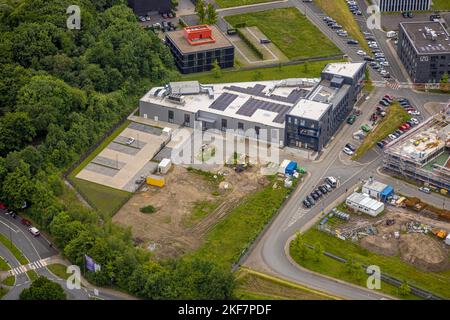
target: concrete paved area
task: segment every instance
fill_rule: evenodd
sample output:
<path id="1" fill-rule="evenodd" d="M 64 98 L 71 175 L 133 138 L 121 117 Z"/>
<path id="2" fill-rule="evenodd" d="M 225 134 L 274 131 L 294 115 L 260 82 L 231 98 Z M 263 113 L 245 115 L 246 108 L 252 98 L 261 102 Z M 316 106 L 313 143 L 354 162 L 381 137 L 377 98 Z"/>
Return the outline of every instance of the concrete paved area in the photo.
<path id="1" fill-rule="evenodd" d="M 156 168 L 157 164 L 150 161 L 164 146 L 169 140 L 168 136 L 162 134 L 162 130 L 142 123 L 132 123 L 117 137 L 75 177 L 114 188 L 130 192 L 133 192 L 140 186 L 134 182 L 141 177 L 153 172 Z M 128 144 L 128 138 L 135 138 L 134 143 Z"/>

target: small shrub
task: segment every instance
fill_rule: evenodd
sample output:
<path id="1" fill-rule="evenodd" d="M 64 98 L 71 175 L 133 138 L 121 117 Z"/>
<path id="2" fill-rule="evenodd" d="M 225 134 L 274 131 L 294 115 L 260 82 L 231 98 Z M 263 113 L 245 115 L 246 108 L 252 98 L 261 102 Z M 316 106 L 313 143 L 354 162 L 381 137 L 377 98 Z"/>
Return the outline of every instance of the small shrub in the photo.
<path id="1" fill-rule="evenodd" d="M 140 212 L 144 213 L 149 214 L 156 212 L 156 209 L 151 205 L 150 205 L 140 208 Z"/>

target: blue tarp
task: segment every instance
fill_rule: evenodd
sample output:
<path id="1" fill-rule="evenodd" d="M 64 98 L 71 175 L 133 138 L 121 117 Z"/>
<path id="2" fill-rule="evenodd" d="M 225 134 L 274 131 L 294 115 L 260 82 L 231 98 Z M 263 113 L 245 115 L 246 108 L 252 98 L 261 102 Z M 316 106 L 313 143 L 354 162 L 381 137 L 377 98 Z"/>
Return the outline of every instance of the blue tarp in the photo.
<path id="1" fill-rule="evenodd" d="M 285 170 L 285 173 L 291 175 L 292 175 L 297 168 L 297 163 L 293 161 L 291 161 L 287 166 Z"/>
<path id="2" fill-rule="evenodd" d="M 380 198 L 385 201 L 388 197 L 393 195 L 394 191 L 393 187 L 388 185 L 380 194 Z"/>

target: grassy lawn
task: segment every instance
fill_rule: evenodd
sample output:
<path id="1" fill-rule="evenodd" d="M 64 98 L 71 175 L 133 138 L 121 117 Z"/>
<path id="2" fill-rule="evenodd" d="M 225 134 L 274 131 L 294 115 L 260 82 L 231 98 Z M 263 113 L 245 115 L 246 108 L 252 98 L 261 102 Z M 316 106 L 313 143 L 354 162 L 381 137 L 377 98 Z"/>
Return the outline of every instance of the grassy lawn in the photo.
<path id="1" fill-rule="evenodd" d="M 132 194 L 125 191 L 112 188 L 84 180 L 76 178 L 76 175 L 112 141 L 129 125 L 130 121 L 127 120 L 119 127 L 106 139 L 76 168 L 69 174 L 68 179 L 90 204 L 94 207 L 101 213 L 108 216 L 114 215 L 121 206 L 130 198 Z"/>
<path id="2" fill-rule="evenodd" d="M 193 223 L 207 216 L 215 210 L 222 202 L 220 199 L 216 201 L 202 200 L 201 200 L 194 203 L 194 206 L 189 217 L 188 216 L 184 222 L 184 224 L 188 227 L 189 227 L 193 225 Z"/>
<path id="3" fill-rule="evenodd" d="M 27 270 L 27 274 L 31 281 L 33 281 L 37 279 L 39 277 L 37 273 L 33 270 L 29 270 L 28 272 Z"/>
<path id="4" fill-rule="evenodd" d="M 189 255 L 203 259 L 214 261 L 225 268 L 230 268 L 233 263 L 237 262 L 242 253 L 253 241 L 263 229 L 270 219 L 276 212 L 292 189 L 284 188 L 282 180 L 278 180 L 271 176 L 269 185 L 243 199 L 240 204 L 236 207 L 206 235 L 205 242 L 199 250 Z M 276 182 L 278 188 L 272 188 Z"/>
<path id="5" fill-rule="evenodd" d="M 331 17 L 347 31 L 350 37 L 358 41 L 363 50 L 369 53 L 371 52 L 365 39 L 360 29 L 358 24 L 354 18 L 354 16 L 349 10 L 345 0 L 315 0 L 315 2 L 327 15 Z"/>
<path id="6" fill-rule="evenodd" d="M 29 262 L 22 253 L 15 245 L 11 243 L 9 239 L 2 234 L 0 234 L 0 243 L 2 243 L 14 256 L 19 262 L 20 264 L 25 265 L 29 263 Z"/>
<path id="7" fill-rule="evenodd" d="M 3 285 L 10 286 L 14 286 L 15 282 L 15 276 L 9 276 L 5 278 L 2 282 Z"/>
<path id="8" fill-rule="evenodd" d="M 10 270 L 10 267 L 6 262 L 3 257 L 0 257 L 0 271 L 6 271 Z"/>
<path id="9" fill-rule="evenodd" d="M 432 3 L 432 9 L 437 10 L 441 10 L 446 11 L 450 10 L 450 2 L 447 0 L 433 0 Z"/>
<path id="10" fill-rule="evenodd" d="M 235 291 L 235 296 L 241 300 L 316 300 L 333 299 L 333 298 L 323 293 L 296 284 L 285 280 L 263 274 L 252 270 L 245 269 L 241 269 L 236 273 L 237 283 Z"/>
<path id="11" fill-rule="evenodd" d="M 6 293 L 8 292 L 8 289 L 1 287 L 0 288 L 0 298 L 1 300 L 3 296 L 7 294 Z"/>
<path id="12" fill-rule="evenodd" d="M 62 264 L 52 264 L 47 266 L 47 268 L 56 276 L 62 279 L 67 280 L 70 275 L 71 277 L 71 274 L 66 273 L 68 267 Z"/>
<path id="13" fill-rule="evenodd" d="M 274 1 L 275 0 L 216 0 L 216 3 L 222 8 L 232 7 L 248 5 L 260 3 L 262 3 Z"/>
<path id="14" fill-rule="evenodd" d="M 228 16 L 224 18 L 234 27 L 236 24 L 245 23 L 247 27 L 256 26 L 291 60 L 315 57 L 324 57 L 341 53 L 339 49 L 318 29 L 303 15 L 295 8 L 283 8 L 257 12 Z"/>
<path id="15" fill-rule="evenodd" d="M 374 90 L 374 86 L 372 80 L 370 79 L 370 75 L 369 70 L 370 69 L 366 68 L 365 73 L 365 80 L 364 87 L 365 91 L 369 93 L 373 91 Z"/>
<path id="16" fill-rule="evenodd" d="M 409 114 L 397 103 L 393 103 L 392 105 L 387 108 L 386 115 L 376 127 L 376 128 L 369 133 L 366 137 L 363 142 L 357 150 L 352 158 L 354 160 L 358 159 L 362 156 L 378 142 L 394 131 L 402 124 L 411 118 Z"/>
<path id="17" fill-rule="evenodd" d="M 299 78 L 320 77 L 321 72 L 328 63 L 341 62 L 345 60 L 325 60 L 323 61 L 317 61 L 298 64 L 267 68 L 262 68 L 255 70 L 235 70 L 227 71 L 223 70 L 221 77 L 216 78 L 213 73 L 209 72 L 194 74 L 182 78 L 181 80 L 196 80 L 203 84 L 212 83 L 245 82 L 254 81 L 257 74 L 260 81 L 269 80 L 277 80 L 289 78 Z"/>
<path id="18" fill-rule="evenodd" d="M 450 298 L 450 292 L 448 288 L 450 284 L 450 271 L 440 272 L 424 272 L 407 263 L 403 262 L 399 257 L 391 257 L 375 254 L 350 241 L 344 241 L 312 228 L 304 233 L 304 239 L 306 243 L 314 245 L 319 242 L 323 246 L 325 251 L 347 259 L 352 257 L 356 261 L 366 265 L 375 265 L 379 266 L 382 272 L 402 280 L 407 280 L 409 284 L 413 285 L 432 292 L 445 298 Z M 323 256 L 319 262 L 307 258 L 303 260 L 299 257 L 296 249 L 291 247 L 291 255 L 297 263 L 313 271 L 359 285 L 365 286 L 366 279 L 358 280 L 352 278 L 347 271 L 344 264 L 333 259 Z M 399 297 L 397 289 L 389 284 L 382 282 L 381 291 L 387 294 Z M 404 299 L 419 299 L 417 297 L 410 295 L 405 297 L 401 296 Z"/>

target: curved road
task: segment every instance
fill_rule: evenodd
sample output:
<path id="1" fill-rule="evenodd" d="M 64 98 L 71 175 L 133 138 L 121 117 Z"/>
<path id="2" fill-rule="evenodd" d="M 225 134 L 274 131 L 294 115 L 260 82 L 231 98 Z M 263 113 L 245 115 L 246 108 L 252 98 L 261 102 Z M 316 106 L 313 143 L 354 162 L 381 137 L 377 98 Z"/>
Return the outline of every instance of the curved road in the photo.
<path id="1" fill-rule="evenodd" d="M 273 222 L 249 251 L 241 260 L 241 264 L 259 271 L 265 272 L 347 299 L 385 299 L 386 296 L 377 292 L 326 277 L 294 265 L 286 255 L 285 249 L 288 241 L 298 230 L 303 231 L 310 227 L 319 217 L 321 212 L 329 207 L 336 205 L 344 199 L 346 194 L 350 194 L 358 183 L 362 180 L 367 180 L 369 176 L 374 176 L 392 184 L 393 178 L 379 175 L 377 170 L 382 163 L 382 154 L 376 149 L 371 150 L 358 162 L 351 161 L 340 151 L 347 142 L 352 142 L 352 134 L 363 123 L 368 123 L 367 119 L 376 107 L 377 102 L 384 94 L 388 93 L 398 97 L 408 97 L 422 113 L 426 118 L 430 113 L 422 107 L 426 102 L 433 101 L 445 102 L 449 100 L 449 96 L 418 93 L 405 89 L 394 90 L 387 88 L 376 88 L 369 99 L 363 103 L 360 108 L 363 112 L 352 127 L 345 124 L 334 140 L 318 161 L 301 160 L 302 165 L 308 168 L 311 175 L 290 197 Z M 302 201 L 318 184 L 322 183 L 323 178 L 330 175 L 338 177 L 340 184 L 335 190 L 312 208 L 305 210 L 302 206 Z M 434 195 L 430 196 L 422 194 L 422 198 L 431 203 L 442 202 Z M 418 190 L 411 187 L 404 187 L 407 192 L 414 194 Z"/>
<path id="2" fill-rule="evenodd" d="M 43 260 L 47 258 L 59 263 L 61 259 L 55 258 L 58 253 L 54 248 L 49 246 L 49 243 L 44 236 L 34 237 L 28 232 L 27 227 L 21 224 L 20 218 L 14 219 L 5 214 L 5 210 L 0 210 L 0 233 L 9 239 L 11 239 L 13 244 L 20 250 L 30 263 Z M 124 294 L 107 289 L 97 288 L 87 284 L 79 289 L 75 289 L 69 290 L 66 285 L 66 281 L 53 275 L 46 266 L 35 269 L 36 273 L 60 284 L 64 289 L 69 300 L 87 300 L 91 297 L 96 296 L 101 299 L 112 300 L 126 299 L 131 298 Z M 22 290 L 30 285 L 31 282 L 26 273 L 21 273 L 16 276 L 16 281 L 14 287 L 2 298 L 5 300 L 17 300 Z M 0 255 L 6 259 L 12 268 L 22 266 L 6 247 L 0 243 Z M 82 281 L 83 285 L 86 282 Z"/>

